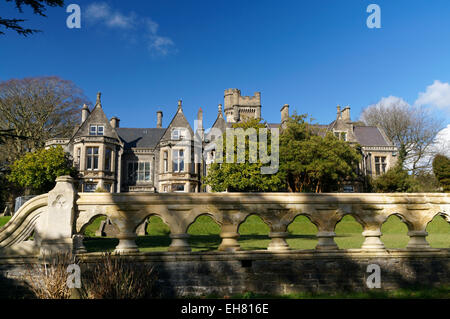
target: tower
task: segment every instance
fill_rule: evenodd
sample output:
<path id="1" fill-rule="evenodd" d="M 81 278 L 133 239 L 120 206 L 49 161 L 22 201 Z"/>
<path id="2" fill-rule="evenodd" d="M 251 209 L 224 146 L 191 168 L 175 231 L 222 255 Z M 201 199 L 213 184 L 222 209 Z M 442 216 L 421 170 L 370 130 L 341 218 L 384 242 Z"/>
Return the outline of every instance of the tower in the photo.
<path id="1" fill-rule="evenodd" d="M 244 121 L 249 118 L 261 118 L 261 93 L 257 92 L 252 96 L 242 96 L 240 89 L 226 89 L 224 93 L 224 110 L 227 122 L 231 123 L 235 123 L 239 122 Z"/>

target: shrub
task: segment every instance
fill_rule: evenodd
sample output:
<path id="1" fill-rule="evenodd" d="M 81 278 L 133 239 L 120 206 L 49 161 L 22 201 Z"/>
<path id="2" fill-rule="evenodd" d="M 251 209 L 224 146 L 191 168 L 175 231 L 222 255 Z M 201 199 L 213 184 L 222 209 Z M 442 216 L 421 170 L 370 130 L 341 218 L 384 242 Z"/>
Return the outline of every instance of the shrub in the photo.
<path id="1" fill-rule="evenodd" d="M 156 277 L 154 273 L 153 268 L 134 262 L 130 259 L 120 256 L 112 256 L 109 252 L 100 258 L 100 261 L 93 265 L 92 269 L 83 272 L 84 276 L 83 281 L 83 288 L 86 298 L 93 299 L 137 299 L 154 297 L 154 285 Z"/>
<path id="2" fill-rule="evenodd" d="M 36 298 L 41 299 L 69 299 L 72 295 L 72 291 L 67 285 L 67 277 L 68 279 L 67 267 L 71 264 L 77 263 L 70 253 L 60 253 L 58 254 L 54 254 L 50 256 L 51 260 L 49 263 L 45 261 L 41 264 L 35 264 L 29 269 L 28 274 L 30 289 Z"/>

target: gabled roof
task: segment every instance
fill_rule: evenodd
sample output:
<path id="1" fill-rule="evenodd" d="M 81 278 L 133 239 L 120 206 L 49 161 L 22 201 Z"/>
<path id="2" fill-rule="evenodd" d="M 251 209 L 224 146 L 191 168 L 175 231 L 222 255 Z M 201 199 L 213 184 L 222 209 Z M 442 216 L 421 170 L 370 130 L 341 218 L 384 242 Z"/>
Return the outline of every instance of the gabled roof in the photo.
<path id="1" fill-rule="evenodd" d="M 161 139 L 162 140 L 171 140 L 171 128 L 179 128 L 177 127 L 183 128 L 187 128 L 189 131 L 190 135 L 194 140 L 194 133 L 189 123 L 183 113 L 181 106 L 181 101 L 179 101 L 179 105 L 177 111 L 175 115 L 172 119 Z"/>
<path id="2" fill-rule="evenodd" d="M 391 146 L 392 144 L 386 140 L 379 128 L 374 126 L 354 126 L 354 132 L 355 136 L 359 144 L 363 146 Z"/>
<path id="3" fill-rule="evenodd" d="M 121 140 L 124 144 L 124 149 L 139 148 L 155 148 L 166 130 L 166 128 L 117 128 L 116 130 Z"/>
<path id="4" fill-rule="evenodd" d="M 104 126 L 104 132 L 103 136 L 114 138 L 119 140 L 119 136 L 118 136 L 116 131 L 111 125 L 102 108 L 101 103 L 98 101 L 94 108 L 90 113 L 85 121 L 81 124 L 73 135 L 71 141 L 74 137 L 81 136 L 89 136 L 89 130 L 91 124 L 100 124 Z"/>

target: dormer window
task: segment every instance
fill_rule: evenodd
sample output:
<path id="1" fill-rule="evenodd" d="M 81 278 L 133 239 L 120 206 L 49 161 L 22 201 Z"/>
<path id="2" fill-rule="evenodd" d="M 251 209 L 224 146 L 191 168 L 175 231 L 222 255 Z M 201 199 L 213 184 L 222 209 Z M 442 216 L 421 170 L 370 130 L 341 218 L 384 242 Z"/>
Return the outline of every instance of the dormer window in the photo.
<path id="1" fill-rule="evenodd" d="M 179 140 L 180 138 L 180 130 L 178 129 L 174 129 L 172 132 L 171 139 L 174 140 Z"/>
<path id="2" fill-rule="evenodd" d="M 103 136 L 104 134 L 104 126 L 102 125 L 90 125 L 90 128 L 89 135 L 94 136 Z"/>

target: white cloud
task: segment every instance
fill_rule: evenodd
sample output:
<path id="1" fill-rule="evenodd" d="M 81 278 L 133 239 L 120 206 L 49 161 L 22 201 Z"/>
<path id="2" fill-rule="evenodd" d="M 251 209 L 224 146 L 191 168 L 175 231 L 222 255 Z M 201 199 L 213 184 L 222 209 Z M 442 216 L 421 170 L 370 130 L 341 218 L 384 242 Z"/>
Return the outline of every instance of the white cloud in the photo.
<path id="1" fill-rule="evenodd" d="M 406 101 L 399 97 L 393 96 L 387 96 L 389 97 L 384 97 L 375 105 L 387 108 L 395 106 L 407 106 L 409 105 Z"/>
<path id="2" fill-rule="evenodd" d="M 450 111 L 450 84 L 441 82 L 439 80 L 435 80 L 433 84 L 428 86 L 425 92 L 420 92 L 418 98 L 415 102 L 415 106 L 432 106 L 437 107 L 441 109 L 446 109 Z"/>
<path id="3" fill-rule="evenodd" d="M 91 4 L 86 8 L 85 15 L 86 18 L 91 25 L 93 24 L 105 26 L 111 29 L 121 30 L 128 37 L 126 38 L 135 43 L 147 43 L 148 50 L 154 55 L 160 55 L 164 56 L 170 53 L 175 46 L 174 42 L 170 37 L 162 36 L 158 33 L 159 25 L 149 17 L 141 17 L 133 12 L 125 14 L 117 10 L 113 10 L 106 2 L 96 2 Z"/>
<path id="4" fill-rule="evenodd" d="M 442 154 L 450 157 L 450 124 L 448 124 L 447 127 L 442 130 L 437 134 L 434 146 L 437 153 L 441 153 Z"/>
<path id="5" fill-rule="evenodd" d="M 151 36 L 150 38 L 149 49 L 151 52 L 155 50 L 157 52 L 158 52 L 163 55 L 167 55 L 168 54 L 170 49 L 174 46 L 174 42 L 169 38 L 168 37 L 156 36 Z"/>

